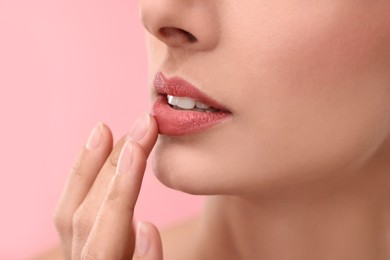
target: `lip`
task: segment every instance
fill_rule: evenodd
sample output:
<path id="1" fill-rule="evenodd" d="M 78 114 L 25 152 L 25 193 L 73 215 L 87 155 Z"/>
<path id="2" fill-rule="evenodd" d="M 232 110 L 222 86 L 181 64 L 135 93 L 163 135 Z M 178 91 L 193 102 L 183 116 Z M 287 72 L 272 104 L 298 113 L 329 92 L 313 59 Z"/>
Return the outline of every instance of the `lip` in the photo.
<path id="1" fill-rule="evenodd" d="M 159 71 L 154 78 L 153 84 L 157 94 L 152 110 L 152 115 L 156 118 L 160 134 L 175 136 L 196 133 L 226 121 L 233 115 L 222 105 L 202 92 L 190 83 L 179 77 L 174 77 L 168 78 Z M 180 110 L 174 109 L 167 103 L 167 95 L 182 97 L 188 97 L 194 99 L 219 110 L 218 112 L 203 112 L 188 110 Z"/>

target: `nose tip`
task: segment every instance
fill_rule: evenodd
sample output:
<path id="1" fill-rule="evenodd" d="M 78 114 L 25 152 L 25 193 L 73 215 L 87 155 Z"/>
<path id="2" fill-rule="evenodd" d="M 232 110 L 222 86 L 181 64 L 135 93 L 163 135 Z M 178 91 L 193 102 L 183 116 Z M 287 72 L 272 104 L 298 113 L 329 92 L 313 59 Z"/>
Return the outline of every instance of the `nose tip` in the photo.
<path id="1" fill-rule="evenodd" d="M 172 0 L 140 0 L 139 11 L 142 22 L 146 30 L 152 35 L 169 47 L 174 48 L 181 48 L 189 50 L 204 50 L 212 48 L 216 45 L 218 37 L 218 27 L 215 6 L 211 3 L 214 1 L 198 0 L 194 1 Z"/>

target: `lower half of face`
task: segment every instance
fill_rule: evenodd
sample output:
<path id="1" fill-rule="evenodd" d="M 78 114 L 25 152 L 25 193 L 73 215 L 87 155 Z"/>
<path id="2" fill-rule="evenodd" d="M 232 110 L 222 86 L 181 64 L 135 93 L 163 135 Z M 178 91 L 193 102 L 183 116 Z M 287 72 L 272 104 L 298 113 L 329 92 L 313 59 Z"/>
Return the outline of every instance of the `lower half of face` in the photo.
<path id="1" fill-rule="evenodd" d="M 301 0 L 302 5 L 286 1 L 271 1 L 262 13 L 259 1 L 222 1 L 219 23 L 221 32 L 218 46 L 208 52 L 189 52 L 175 65 L 170 64 L 170 55 L 165 45 L 153 38 L 149 38 L 151 78 L 160 69 L 167 68 L 167 73 L 183 77 L 233 111 L 230 120 L 195 134 L 179 136 L 160 136 L 154 152 L 153 168 L 158 178 L 169 187 L 195 194 L 234 194 L 272 192 L 322 183 L 332 180 L 353 178 L 354 174 L 371 163 L 384 146 L 390 134 L 390 20 L 387 15 L 390 10 L 389 4 L 367 8 L 365 4 L 347 0 L 337 5 L 326 0 L 319 6 L 310 5 Z"/>

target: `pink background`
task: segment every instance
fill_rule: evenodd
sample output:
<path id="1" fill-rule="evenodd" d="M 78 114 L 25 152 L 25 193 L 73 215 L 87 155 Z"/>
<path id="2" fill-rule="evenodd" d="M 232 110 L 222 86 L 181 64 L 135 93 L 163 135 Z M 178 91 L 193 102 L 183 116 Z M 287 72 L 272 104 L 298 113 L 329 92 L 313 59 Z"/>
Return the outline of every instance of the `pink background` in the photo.
<path id="1" fill-rule="evenodd" d="M 59 242 L 52 221 L 52 213 L 76 154 L 86 141 L 90 131 L 97 121 L 103 121 L 111 127 L 116 140 L 127 131 L 136 117 L 143 112 L 149 110 L 146 55 L 143 28 L 139 20 L 137 1 L 67 0 L 58 1 L 48 0 L 0 0 L 0 116 L 1 120 L 0 141 L 1 164 L 0 195 L 1 214 L 0 219 L 0 259 L 25 259 Z M 168 189 L 157 181 L 149 168 L 146 175 L 138 204 L 136 218 L 154 222 L 161 227 L 194 213 L 201 207 L 201 199 Z"/>

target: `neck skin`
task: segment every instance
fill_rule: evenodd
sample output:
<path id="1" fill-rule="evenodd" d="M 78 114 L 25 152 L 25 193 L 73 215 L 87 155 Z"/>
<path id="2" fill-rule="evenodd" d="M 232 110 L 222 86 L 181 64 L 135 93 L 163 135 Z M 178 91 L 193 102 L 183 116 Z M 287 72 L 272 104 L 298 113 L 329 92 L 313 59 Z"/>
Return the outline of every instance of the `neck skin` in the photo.
<path id="1" fill-rule="evenodd" d="M 237 196 L 213 196 L 207 201 L 198 232 L 198 252 L 203 252 L 202 259 L 255 259 L 278 260 L 344 259 L 365 260 L 370 259 L 381 260 L 390 259 L 390 161 L 388 155 L 387 158 L 377 158 L 371 167 L 367 167 L 361 172 L 356 172 L 357 177 L 336 185 L 323 183 L 319 186 L 312 186 L 308 189 L 301 189 L 272 196 L 252 198 Z"/>

